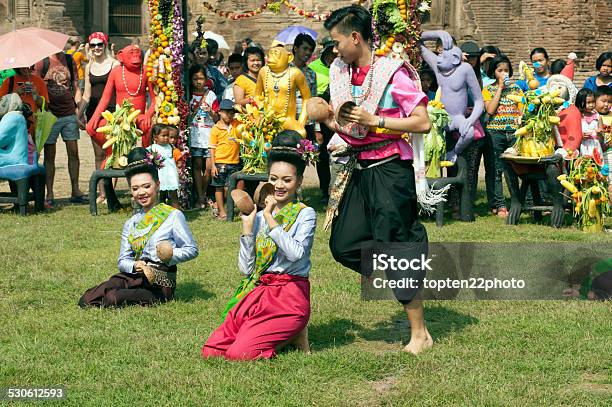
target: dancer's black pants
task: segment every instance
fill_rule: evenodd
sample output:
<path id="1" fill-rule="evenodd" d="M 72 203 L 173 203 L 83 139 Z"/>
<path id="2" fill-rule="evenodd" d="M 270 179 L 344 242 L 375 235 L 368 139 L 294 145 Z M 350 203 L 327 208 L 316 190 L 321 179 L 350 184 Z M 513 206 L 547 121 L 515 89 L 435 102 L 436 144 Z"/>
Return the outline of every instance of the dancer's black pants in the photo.
<path id="1" fill-rule="evenodd" d="M 376 242 L 418 242 L 427 243 L 427 233 L 425 227 L 418 221 L 418 207 L 412 161 L 398 159 L 380 165 L 355 171 L 348 186 L 339 208 L 339 214 L 333 223 L 330 241 L 330 247 L 333 257 L 344 266 L 363 274 L 361 266 L 361 246 L 370 245 Z M 402 303 L 409 303 L 417 291 L 407 294 L 394 290 L 395 297 Z M 368 165 L 368 160 L 364 160 L 361 165 Z"/>

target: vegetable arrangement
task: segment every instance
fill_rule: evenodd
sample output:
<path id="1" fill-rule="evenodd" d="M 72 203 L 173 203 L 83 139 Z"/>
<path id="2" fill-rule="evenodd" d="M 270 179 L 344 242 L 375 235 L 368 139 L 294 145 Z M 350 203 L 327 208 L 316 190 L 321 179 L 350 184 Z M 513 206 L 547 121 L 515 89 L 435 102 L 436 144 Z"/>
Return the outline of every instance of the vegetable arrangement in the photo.
<path id="1" fill-rule="evenodd" d="M 102 112 L 102 117 L 107 121 L 106 125 L 97 129 L 97 132 L 104 133 L 107 140 L 101 148 L 105 149 L 112 146 L 112 153 L 106 161 L 105 168 L 124 168 L 127 164 L 127 156 L 131 149 L 135 146 L 137 141 L 142 135 L 142 131 L 136 127 L 136 119 L 141 112 L 135 109 L 129 100 L 126 99 L 121 106 L 117 105 L 114 113 L 107 111 Z"/>
<path id="2" fill-rule="evenodd" d="M 587 156 L 579 157 L 571 161 L 569 175 L 564 174 L 559 176 L 558 179 L 563 187 L 570 193 L 574 204 L 574 217 L 579 226 L 585 231 L 594 232 L 599 232 L 603 231 L 603 220 L 604 216 L 610 215 L 611 209 L 608 191 L 607 175 L 609 170 L 608 166 L 603 164 L 598 152 L 596 150 L 593 157 Z"/>
<path id="3" fill-rule="evenodd" d="M 241 157 L 243 161 L 243 172 L 247 174 L 261 173 L 267 171 L 267 157 L 271 147 L 271 142 L 278 133 L 282 131 L 282 125 L 286 119 L 277 115 L 275 111 L 269 106 L 269 98 L 258 97 L 254 102 L 243 107 L 235 104 L 235 108 L 238 112 L 237 119 L 240 124 L 236 127 L 240 137 L 241 149 Z"/>
<path id="4" fill-rule="evenodd" d="M 521 67 L 528 82 L 530 90 L 526 92 L 524 97 L 519 95 L 508 95 L 509 99 L 524 106 L 524 111 L 522 121 L 523 127 L 517 129 L 515 133 L 517 140 L 514 148 L 520 156 L 537 158 L 552 155 L 554 152 L 555 138 L 554 140 L 553 126 L 560 124 L 560 119 L 556 114 L 557 107 L 567 103 L 564 99 L 559 97 L 561 90 L 556 90 L 549 92 L 538 89 L 539 83 L 534 77 L 531 69 L 525 63 L 521 61 Z"/>
<path id="5" fill-rule="evenodd" d="M 431 124 L 431 128 L 429 133 L 425 134 L 424 138 L 425 160 L 428 164 L 426 172 L 426 177 L 431 178 L 441 178 L 442 157 L 446 155 L 446 147 L 444 129 L 450 122 L 450 118 L 443 105 L 436 96 L 436 99 L 428 103 L 427 110 Z"/>

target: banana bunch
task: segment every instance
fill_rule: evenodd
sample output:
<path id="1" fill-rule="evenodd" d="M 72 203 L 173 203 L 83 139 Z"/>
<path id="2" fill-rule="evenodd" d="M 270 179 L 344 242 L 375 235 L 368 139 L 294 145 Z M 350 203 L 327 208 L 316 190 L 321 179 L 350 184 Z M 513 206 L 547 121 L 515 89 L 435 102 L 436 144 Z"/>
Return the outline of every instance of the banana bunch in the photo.
<path id="1" fill-rule="evenodd" d="M 136 127 L 136 118 L 140 115 L 141 111 L 134 108 L 132 104 L 128 100 L 124 100 L 121 106 L 117 105 L 114 114 L 108 111 L 102 112 L 102 117 L 107 121 L 106 125 L 97 129 L 96 131 L 105 134 L 106 141 L 102 147 L 104 150 L 112 145 L 112 152 L 106 161 L 105 168 L 121 168 L 127 166 L 127 156 L 129 152 L 136 144 L 138 138 L 142 137 L 142 131 Z"/>

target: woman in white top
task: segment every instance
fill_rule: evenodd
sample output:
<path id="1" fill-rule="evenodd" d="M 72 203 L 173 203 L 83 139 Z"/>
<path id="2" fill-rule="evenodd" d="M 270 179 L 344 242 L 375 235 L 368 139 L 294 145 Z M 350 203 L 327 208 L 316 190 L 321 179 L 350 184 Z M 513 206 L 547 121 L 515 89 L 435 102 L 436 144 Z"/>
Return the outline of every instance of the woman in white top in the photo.
<path id="1" fill-rule="evenodd" d="M 242 235 L 240 239 L 239 266 L 241 272 L 246 276 L 225 309 L 224 322 L 211 334 L 202 350 L 203 358 L 218 357 L 234 360 L 270 359 L 276 355 L 276 351 L 292 339 L 301 350 L 309 352 L 306 326 L 310 315 L 310 287 L 308 278 L 311 266 L 310 257 L 316 226 L 316 213 L 297 199 L 297 190 L 301 184 L 305 167 L 304 156 L 298 148 L 301 138 L 296 131 L 284 131 L 275 138 L 269 159 L 269 182 L 274 185 L 274 195 L 267 196 L 265 209 L 258 213 L 254 210 L 250 215 L 242 215 Z"/>

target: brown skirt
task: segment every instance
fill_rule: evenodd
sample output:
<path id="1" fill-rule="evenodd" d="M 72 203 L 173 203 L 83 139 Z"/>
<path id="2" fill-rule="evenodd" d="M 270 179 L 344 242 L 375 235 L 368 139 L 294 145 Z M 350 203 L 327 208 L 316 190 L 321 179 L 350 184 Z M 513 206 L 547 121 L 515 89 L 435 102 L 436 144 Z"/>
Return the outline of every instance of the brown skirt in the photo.
<path id="1" fill-rule="evenodd" d="M 143 273 L 131 274 L 123 273 L 119 273 L 114 275 L 107 281 L 86 291 L 79 301 L 79 305 L 83 308 L 91 306 L 96 307 L 117 307 L 136 304 L 143 305 L 150 305 L 154 303 L 170 301 L 173 297 L 174 291 L 174 287 L 163 287 L 156 284 L 151 285 Z"/>

